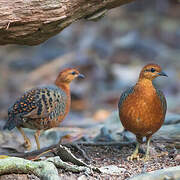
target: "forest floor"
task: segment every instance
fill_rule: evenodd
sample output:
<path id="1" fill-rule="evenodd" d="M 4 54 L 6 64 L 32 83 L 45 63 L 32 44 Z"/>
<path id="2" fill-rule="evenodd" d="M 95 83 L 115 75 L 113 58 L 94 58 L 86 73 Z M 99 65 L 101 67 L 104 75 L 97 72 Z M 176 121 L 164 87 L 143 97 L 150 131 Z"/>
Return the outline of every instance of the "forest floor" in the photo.
<path id="1" fill-rule="evenodd" d="M 134 148 L 135 148 L 133 144 L 131 145 L 119 147 L 120 146 L 80 146 L 81 148 L 86 154 L 90 161 L 85 160 L 79 152 L 73 148 L 71 148 L 72 153 L 80 158 L 85 162 L 94 166 L 99 167 L 106 167 L 111 169 L 111 174 L 107 174 L 94 172 L 90 175 L 83 173 L 74 173 L 59 169 L 59 176 L 64 180 L 70 180 L 68 179 L 74 180 L 79 179 L 77 180 L 96 179 L 111 179 L 124 180 L 139 174 L 152 171 L 180 165 L 179 151 L 176 149 L 172 143 L 165 143 L 160 140 L 153 140 L 150 150 L 151 155 L 151 159 L 147 162 L 134 160 L 135 161 L 127 161 L 127 157 L 132 153 Z M 16 180 L 27 180 L 25 179 L 32 180 L 38 180 L 39 178 L 33 175 L 17 174 L 12 174 L 8 175 L 4 175 L 0 177 L 0 180 L 7 180 L 11 179 Z M 115 166 L 119 168 L 119 172 L 113 175 L 113 170 Z M 140 154 L 143 156 L 144 151 L 142 150 L 147 146 L 143 145 L 143 149 L 141 149 Z"/>

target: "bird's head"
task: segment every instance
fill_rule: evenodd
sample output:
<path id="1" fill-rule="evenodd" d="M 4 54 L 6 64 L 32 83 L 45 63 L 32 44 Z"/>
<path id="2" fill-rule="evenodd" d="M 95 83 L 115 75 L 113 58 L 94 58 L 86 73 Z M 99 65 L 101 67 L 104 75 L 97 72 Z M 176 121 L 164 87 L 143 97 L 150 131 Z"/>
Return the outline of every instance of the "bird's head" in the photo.
<path id="1" fill-rule="evenodd" d="M 59 74 L 57 78 L 55 83 L 58 85 L 59 84 L 63 84 L 61 83 L 66 84 L 72 83 L 70 82 L 76 78 L 82 78 L 86 77 L 84 75 L 79 73 L 79 71 L 73 68 L 67 68 L 63 70 L 59 73 Z"/>
<path id="2" fill-rule="evenodd" d="M 140 73 L 139 79 L 147 79 L 151 80 L 151 81 L 157 77 L 162 76 L 167 76 L 162 70 L 160 66 L 156 64 L 149 64 L 145 66 L 144 66 Z"/>

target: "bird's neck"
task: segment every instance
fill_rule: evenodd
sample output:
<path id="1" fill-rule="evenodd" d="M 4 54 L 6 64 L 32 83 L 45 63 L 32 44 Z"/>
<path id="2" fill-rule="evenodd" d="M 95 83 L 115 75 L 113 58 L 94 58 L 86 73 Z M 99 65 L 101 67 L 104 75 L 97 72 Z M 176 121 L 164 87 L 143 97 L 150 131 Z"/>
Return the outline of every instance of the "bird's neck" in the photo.
<path id="1" fill-rule="evenodd" d="M 56 85 L 57 86 L 63 90 L 63 92 L 64 90 L 66 94 L 69 95 L 70 95 L 70 87 L 69 83 L 67 83 L 61 82 L 63 83 L 59 82 L 61 83 L 55 83 Z"/>
<path id="2" fill-rule="evenodd" d="M 71 84 L 67 83 L 62 82 L 64 83 L 60 82 L 60 83 L 55 82 L 56 86 L 57 86 L 65 92 L 67 97 L 66 106 L 66 111 L 64 117 L 68 114 L 70 108 L 71 102 L 70 86 L 70 85 Z"/>
<path id="3" fill-rule="evenodd" d="M 68 83 L 55 83 L 56 85 L 57 86 L 65 92 L 67 96 L 67 109 L 69 109 L 70 108 L 71 100 L 70 88 L 70 84 Z"/>
<path id="4" fill-rule="evenodd" d="M 150 93 L 155 92 L 155 89 L 153 85 L 152 80 L 147 79 L 143 78 L 142 79 L 140 78 L 137 83 L 136 85 L 137 89 L 138 89 L 142 92 L 143 91 L 144 92 L 145 91 Z"/>
<path id="5" fill-rule="evenodd" d="M 143 85 L 152 85 L 152 80 L 144 78 L 139 78 L 138 82 L 136 83 Z"/>

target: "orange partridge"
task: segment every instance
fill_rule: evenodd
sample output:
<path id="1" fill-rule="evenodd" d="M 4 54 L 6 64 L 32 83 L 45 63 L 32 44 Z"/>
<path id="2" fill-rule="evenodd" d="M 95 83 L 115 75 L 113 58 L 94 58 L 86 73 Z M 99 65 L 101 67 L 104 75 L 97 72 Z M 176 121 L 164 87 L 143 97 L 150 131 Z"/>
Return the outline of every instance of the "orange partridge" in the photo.
<path id="1" fill-rule="evenodd" d="M 28 151 L 31 147 L 31 143 L 25 134 L 22 128 L 28 128 L 36 130 L 34 135 L 38 149 L 40 149 L 39 137 L 42 130 L 46 130 L 51 128 L 56 127 L 62 122 L 68 113 L 70 109 L 71 98 L 70 93 L 70 85 L 71 81 L 75 79 L 76 77 L 80 78 L 84 78 L 84 75 L 80 74 L 78 70 L 71 68 L 67 68 L 60 72 L 56 80 L 54 85 L 43 86 L 32 89 L 26 92 L 19 98 L 16 101 L 8 110 L 8 120 L 3 128 L 11 130 L 16 127 L 17 127 L 24 139 L 25 143 L 24 144 Z"/>
<path id="2" fill-rule="evenodd" d="M 142 141 L 143 137 L 146 137 L 147 143 L 147 148 L 146 153 L 144 159 L 145 161 L 149 159 L 149 147 L 151 138 L 154 133 L 159 130 L 162 125 L 164 121 L 167 107 L 166 100 L 162 92 L 155 87 L 152 82 L 156 77 L 163 76 L 167 76 L 162 70 L 160 66 L 156 64 L 148 64 L 141 70 L 138 81 L 134 86 L 128 89 L 122 93 L 118 106 L 120 119 L 125 129 L 131 132 L 136 135 L 137 143 L 136 149 L 132 155 L 128 157 L 128 160 L 139 159 L 138 150 L 139 150 L 139 146 Z"/>

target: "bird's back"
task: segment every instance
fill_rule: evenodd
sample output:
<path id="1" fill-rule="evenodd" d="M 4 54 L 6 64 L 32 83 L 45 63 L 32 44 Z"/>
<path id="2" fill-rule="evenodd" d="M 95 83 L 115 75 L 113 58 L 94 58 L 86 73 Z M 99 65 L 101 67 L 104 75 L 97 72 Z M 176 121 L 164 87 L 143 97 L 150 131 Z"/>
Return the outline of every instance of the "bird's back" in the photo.
<path id="1" fill-rule="evenodd" d="M 66 113 L 67 99 L 67 95 L 65 91 L 54 85 L 50 85 L 48 86 L 44 86 L 32 89 L 26 92 L 19 98 L 16 101 L 8 110 L 8 120 L 5 126 L 4 125 L 4 129 L 8 129 L 10 130 L 14 128 L 15 126 L 26 127 L 34 129 L 45 129 L 52 125 L 52 121 L 58 121 L 60 117 L 64 117 Z"/>

